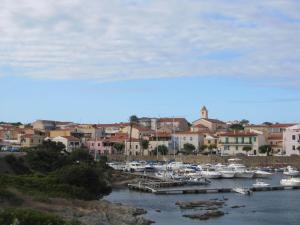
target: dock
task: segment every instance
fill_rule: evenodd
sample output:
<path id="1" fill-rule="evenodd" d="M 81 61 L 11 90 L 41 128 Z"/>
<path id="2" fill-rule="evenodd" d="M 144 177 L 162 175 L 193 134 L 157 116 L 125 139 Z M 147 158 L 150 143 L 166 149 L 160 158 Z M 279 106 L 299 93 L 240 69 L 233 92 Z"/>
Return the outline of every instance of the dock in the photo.
<path id="1" fill-rule="evenodd" d="M 192 188 L 188 187 L 188 188 L 183 186 L 185 185 L 181 182 L 153 182 L 145 183 L 141 182 L 137 184 L 128 184 L 128 188 L 131 190 L 150 193 L 158 194 L 162 195 L 181 194 L 198 194 L 221 193 L 231 193 L 236 192 L 231 188 L 212 188 L 196 187 Z M 255 187 L 246 188 L 254 192 L 272 191 L 295 190 L 300 190 L 300 186 L 270 186 L 268 187 L 259 187 L 253 188 Z"/>

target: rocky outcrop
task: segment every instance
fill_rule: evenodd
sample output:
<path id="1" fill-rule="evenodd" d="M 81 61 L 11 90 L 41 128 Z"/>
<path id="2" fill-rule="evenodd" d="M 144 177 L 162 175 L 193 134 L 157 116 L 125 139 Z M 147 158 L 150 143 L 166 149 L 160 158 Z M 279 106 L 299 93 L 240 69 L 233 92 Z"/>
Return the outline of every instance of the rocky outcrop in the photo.
<path id="1" fill-rule="evenodd" d="M 197 201 L 185 202 L 181 202 L 179 201 L 174 204 L 178 205 L 181 209 L 188 209 L 200 207 L 210 207 L 219 206 L 223 206 L 225 202 L 224 201 L 216 200 L 209 200 L 205 201 Z"/>
<path id="2" fill-rule="evenodd" d="M 207 220 L 211 218 L 219 217 L 224 215 L 224 212 L 219 210 L 214 210 L 212 211 L 208 211 L 204 213 L 190 214 L 183 215 L 183 217 L 187 217 L 188 218 L 202 220 Z"/>

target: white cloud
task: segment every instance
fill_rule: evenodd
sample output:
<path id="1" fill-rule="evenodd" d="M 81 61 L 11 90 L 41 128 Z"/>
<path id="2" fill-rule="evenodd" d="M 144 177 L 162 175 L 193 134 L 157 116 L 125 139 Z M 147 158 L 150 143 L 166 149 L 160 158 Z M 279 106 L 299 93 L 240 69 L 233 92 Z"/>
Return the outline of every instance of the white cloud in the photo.
<path id="1" fill-rule="evenodd" d="M 281 78 L 300 80 L 300 38 L 300 6 L 297 1 L 289 0 L 248 1 L 238 0 L 232 1 L 226 0 L 222 1 L 168 0 L 161 1 L 115 0 L 62 0 L 58 1 L 52 0 L 0 0 L 1 5 L 0 12 L 0 67 L 12 67 L 15 75 L 38 78 L 63 79 L 94 79 L 98 81 L 107 81 L 186 76 L 234 76 L 260 78 L 270 77 L 274 79 Z"/>

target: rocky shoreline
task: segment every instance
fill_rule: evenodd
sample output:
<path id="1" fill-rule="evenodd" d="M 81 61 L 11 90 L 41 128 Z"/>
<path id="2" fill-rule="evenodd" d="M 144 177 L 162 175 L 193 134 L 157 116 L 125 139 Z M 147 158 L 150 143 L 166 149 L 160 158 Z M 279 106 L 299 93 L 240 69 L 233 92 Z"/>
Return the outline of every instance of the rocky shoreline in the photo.
<path id="1" fill-rule="evenodd" d="M 125 205 L 118 203 L 112 203 L 108 201 L 104 200 L 85 201 L 81 200 L 57 198 L 45 198 L 37 199 L 14 190 L 15 198 L 20 200 L 20 204 L 18 205 L 13 204 L 13 202 L 5 201 L 0 201 L 0 209 L 9 208 L 16 208 L 31 209 L 50 214 L 58 216 L 66 220 L 76 220 L 80 222 L 84 225 L 148 225 L 154 222 L 149 220 L 144 219 L 142 215 L 146 214 L 148 212 L 143 209 Z"/>

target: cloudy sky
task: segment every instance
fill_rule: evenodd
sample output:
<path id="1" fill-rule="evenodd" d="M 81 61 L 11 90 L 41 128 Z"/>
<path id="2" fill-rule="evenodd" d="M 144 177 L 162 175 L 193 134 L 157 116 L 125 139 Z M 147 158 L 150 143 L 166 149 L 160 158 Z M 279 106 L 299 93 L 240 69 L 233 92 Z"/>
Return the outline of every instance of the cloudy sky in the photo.
<path id="1" fill-rule="evenodd" d="M 247 118 L 254 122 L 273 121 L 300 121 L 300 2 L 296 0 L 267 0 L 259 1 L 237 0 L 152 0 L 23 0 L 0 0 L 0 120 L 19 121 L 28 121 L 40 118 L 71 120 L 79 122 L 109 122 L 126 120 L 132 113 L 141 116 L 184 116 L 191 120 L 197 119 L 199 108 L 204 104 L 208 106 L 211 116 L 226 120 Z"/>

